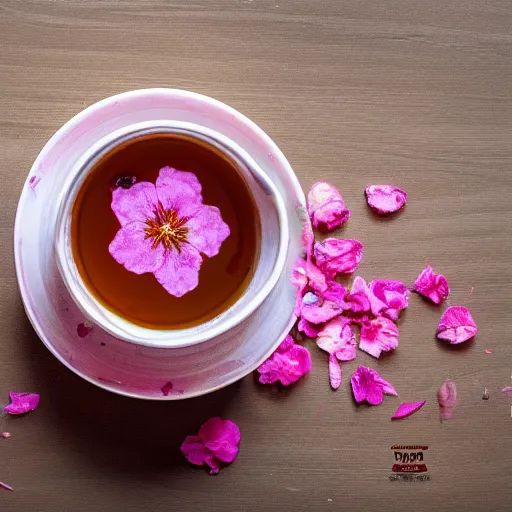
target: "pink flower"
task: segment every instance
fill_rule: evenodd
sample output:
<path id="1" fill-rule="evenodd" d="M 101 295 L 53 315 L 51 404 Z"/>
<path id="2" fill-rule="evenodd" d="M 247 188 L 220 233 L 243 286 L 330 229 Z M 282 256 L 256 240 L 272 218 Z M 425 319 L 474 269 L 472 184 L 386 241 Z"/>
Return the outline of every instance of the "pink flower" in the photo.
<path id="1" fill-rule="evenodd" d="M 148 182 L 137 183 L 127 189 L 120 187 L 112 192 L 112 208 L 121 226 L 109 247 L 110 254 L 128 270 L 137 274 L 153 273 L 158 282 L 172 295 L 179 297 L 195 288 L 198 284 L 199 269 L 202 263 L 202 254 L 210 258 L 218 254 L 221 245 L 231 232 L 228 225 L 222 221 L 219 208 L 202 204 L 201 186 L 197 178 L 193 173 L 180 171 L 170 167 L 161 168 L 155 185 Z"/>
<path id="2" fill-rule="evenodd" d="M 474 337 L 478 333 L 478 328 L 471 315 L 468 309 L 462 306 L 452 306 L 445 311 L 441 319 L 437 328 L 437 336 L 439 339 L 448 340 L 452 344 L 458 344 L 466 341 Z"/>
<path id="3" fill-rule="evenodd" d="M 363 313 L 370 312 L 374 315 L 378 315 L 380 311 L 386 308 L 386 304 L 375 296 L 375 295 L 370 289 L 363 278 L 358 275 L 353 282 L 350 294 L 347 295 L 345 301 L 348 309 L 354 313 Z"/>
<path id="4" fill-rule="evenodd" d="M 407 196 L 406 192 L 394 186 L 388 185 L 368 185 L 365 190 L 369 206 L 379 214 L 386 214 L 395 212 L 401 209 L 406 203 Z"/>
<path id="5" fill-rule="evenodd" d="M 363 254 L 363 248 L 361 243 L 357 240 L 328 238 L 322 242 L 316 242 L 314 246 L 314 251 L 317 265 L 327 277 L 332 279 L 339 273 L 353 273 L 361 261 Z"/>
<path id="6" fill-rule="evenodd" d="M 402 419 L 409 416 L 413 414 L 423 407 L 426 402 L 426 400 L 418 402 L 412 403 L 402 403 L 393 415 L 392 420 Z"/>
<path id="7" fill-rule="evenodd" d="M 453 415 L 453 411 L 456 405 L 457 399 L 457 389 L 455 383 L 447 379 L 443 384 L 439 390 L 437 395 L 438 401 L 440 408 L 440 415 L 441 419 L 451 419 Z"/>
<path id="8" fill-rule="evenodd" d="M 401 310 L 405 309 L 408 305 L 409 290 L 403 282 L 392 280 L 375 280 L 369 283 L 369 287 L 373 294 L 386 305 L 380 313 L 395 321 L 396 321 L 400 314 Z"/>
<path id="9" fill-rule="evenodd" d="M 427 266 L 418 277 L 415 282 L 415 289 L 416 291 L 436 304 L 440 304 L 448 297 L 450 290 L 447 280 L 442 274 L 436 274 L 428 264 Z"/>
<path id="10" fill-rule="evenodd" d="M 314 227 L 322 231 L 330 231 L 338 227 L 349 218 L 350 212 L 347 208 L 341 195 L 337 188 L 323 181 L 320 181 L 313 184 L 307 198 L 307 208 Z"/>
<path id="11" fill-rule="evenodd" d="M 372 405 L 377 405 L 382 403 L 384 393 L 397 396 L 397 392 L 392 385 L 381 377 L 378 372 L 373 369 L 367 367 L 359 366 L 355 373 L 352 375 L 351 380 L 352 388 L 355 400 L 359 403 L 365 400 Z"/>
<path id="12" fill-rule="evenodd" d="M 9 393 L 10 397 L 11 403 L 2 410 L 7 413 L 13 415 L 17 415 L 26 413 L 32 411 L 36 409 L 39 403 L 40 399 L 40 395 L 36 394 L 28 393 L 17 393 L 12 391 Z"/>
<path id="13" fill-rule="evenodd" d="M 296 344 L 291 336 L 288 335 L 271 357 L 264 362 L 257 370 L 260 373 L 259 382 L 263 384 L 271 384 L 279 381 L 285 386 L 297 382 L 300 378 L 311 370 L 311 357 L 309 352 L 306 348 Z"/>
<path id="14" fill-rule="evenodd" d="M 181 451 L 190 463 L 201 466 L 206 463 L 210 468 L 210 474 L 213 475 L 219 472 L 221 463 L 232 463 L 236 458 L 238 454 L 241 435 L 238 427 L 234 422 L 217 417 L 213 417 L 202 425 L 197 436 L 187 436 L 181 447 Z"/>
<path id="15" fill-rule="evenodd" d="M 361 328 L 359 348 L 368 353 L 374 357 L 379 358 L 382 351 L 386 352 L 394 349 L 398 347 L 398 343 L 399 330 L 392 320 L 382 316 L 376 318 L 363 321 Z"/>

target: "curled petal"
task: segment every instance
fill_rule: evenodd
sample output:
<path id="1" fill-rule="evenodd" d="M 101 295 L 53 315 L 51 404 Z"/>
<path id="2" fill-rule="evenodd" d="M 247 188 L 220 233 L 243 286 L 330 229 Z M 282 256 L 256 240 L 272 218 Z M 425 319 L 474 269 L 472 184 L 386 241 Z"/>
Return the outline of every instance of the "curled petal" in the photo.
<path id="1" fill-rule="evenodd" d="M 314 227 L 322 231 L 330 231 L 338 227 L 349 218 L 350 212 L 347 208 L 341 195 L 337 188 L 325 182 L 320 181 L 313 184 L 307 198 L 307 208 Z"/>
<path id="2" fill-rule="evenodd" d="M 11 403 L 2 410 L 7 413 L 11 415 L 18 415 L 26 413 L 32 411 L 36 409 L 39 403 L 40 399 L 40 395 L 32 393 L 19 393 L 11 391 L 9 394 Z"/>
<path id="3" fill-rule="evenodd" d="M 340 364 L 334 355 L 329 355 L 329 378 L 331 387 L 335 390 L 339 388 L 341 384 L 342 377 L 342 373 L 341 369 Z"/>
<path id="4" fill-rule="evenodd" d="M 300 332 L 304 333 L 307 337 L 311 338 L 315 338 L 319 335 L 317 334 L 322 330 L 322 326 L 313 324 L 302 318 L 300 318 L 297 327 Z"/>
<path id="5" fill-rule="evenodd" d="M 348 309 L 353 313 L 363 313 L 370 312 L 374 315 L 378 315 L 382 309 L 386 309 L 386 304 L 375 296 L 368 286 L 363 278 L 358 275 L 353 282 L 350 294 L 348 294 L 345 300 L 347 309 Z"/>
<path id="6" fill-rule="evenodd" d="M 355 400 L 359 403 L 365 400 L 372 405 L 377 405 L 383 402 L 383 393 L 396 395 L 396 391 L 390 383 L 386 381 L 374 370 L 370 368 L 359 366 L 355 373 L 351 376 L 351 384 Z"/>
<path id="7" fill-rule="evenodd" d="M 322 242 L 315 242 L 314 249 L 316 264 L 327 277 L 332 279 L 339 273 L 353 273 L 361 261 L 363 254 L 363 248 L 361 243 L 357 240 L 328 238 Z"/>
<path id="8" fill-rule="evenodd" d="M 426 400 L 418 402 L 412 403 L 402 403 L 393 415 L 392 420 L 402 419 L 409 416 L 413 414 L 423 407 L 426 402 Z"/>
<path id="9" fill-rule="evenodd" d="M 453 411 L 456 405 L 457 399 L 457 391 L 455 383 L 447 379 L 443 384 L 439 390 L 437 395 L 438 401 L 440 408 L 440 413 L 441 419 L 451 419 L 453 415 Z"/>
<path id="10" fill-rule="evenodd" d="M 125 226 L 130 223 L 136 222 L 143 223 L 149 218 L 153 217 L 156 208 L 158 204 L 158 199 L 155 186 L 151 183 L 147 182 L 140 182 L 127 189 L 120 187 L 113 191 L 111 207 L 121 225 Z"/>
<path id="11" fill-rule="evenodd" d="M 395 212 L 401 209 L 406 203 L 407 196 L 406 192 L 397 187 L 389 185 L 368 185 L 365 190 L 369 206 L 379 214 L 386 214 Z"/>
<path id="12" fill-rule="evenodd" d="M 317 346 L 331 355 L 334 355 L 339 361 L 348 361 L 353 360 L 356 356 L 356 346 L 355 335 L 351 326 L 350 320 L 342 316 L 340 316 L 327 323 L 318 335 L 317 342 Z"/>
<path id="13" fill-rule="evenodd" d="M 369 285 L 370 289 L 377 298 L 385 304 L 385 307 L 381 310 L 381 314 L 395 321 L 399 318 L 400 312 L 408 306 L 408 297 L 410 293 L 405 284 L 399 281 L 391 280 L 373 280 Z"/>
<path id="14" fill-rule="evenodd" d="M 188 228 L 187 241 L 200 252 L 211 258 L 218 254 L 222 243 L 230 235 L 230 228 L 222 219 L 220 211 L 217 207 L 205 205 L 201 205 L 196 214 L 187 221 L 184 225 Z"/>
<path id="15" fill-rule="evenodd" d="M 398 328 L 393 321 L 385 317 L 378 317 L 376 318 L 367 320 L 362 323 L 361 328 L 359 348 L 368 353 L 374 357 L 379 358 L 382 352 L 386 352 L 394 349 L 398 347 L 398 340 L 399 332 Z"/>
<path id="16" fill-rule="evenodd" d="M 474 337 L 478 333 L 478 328 L 471 315 L 468 309 L 462 306 L 452 306 L 445 311 L 439 323 L 437 330 L 437 336 L 439 339 L 448 340 L 452 344 L 458 344 L 466 341 Z"/>
<path id="17" fill-rule="evenodd" d="M 436 304 L 440 304 L 448 297 L 450 290 L 447 280 L 442 274 L 436 274 L 428 264 L 427 266 L 418 277 L 415 282 L 415 289 L 416 291 Z"/>
<path id="18" fill-rule="evenodd" d="M 201 426 L 198 436 L 204 444 L 207 449 L 220 461 L 226 463 L 230 463 L 234 461 L 239 451 L 239 444 L 241 436 L 239 428 L 233 421 L 216 417 L 211 418 Z"/>

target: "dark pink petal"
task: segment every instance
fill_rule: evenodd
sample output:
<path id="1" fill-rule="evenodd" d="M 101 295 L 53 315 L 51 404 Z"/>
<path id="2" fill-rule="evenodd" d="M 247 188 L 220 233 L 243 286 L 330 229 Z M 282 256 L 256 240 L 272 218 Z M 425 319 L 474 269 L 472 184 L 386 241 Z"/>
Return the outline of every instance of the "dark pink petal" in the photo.
<path id="1" fill-rule="evenodd" d="M 386 381 L 374 370 L 370 368 L 359 366 L 355 373 L 351 376 L 351 384 L 355 400 L 359 403 L 365 400 L 372 405 L 377 405 L 383 402 L 383 393 L 396 395 L 396 391 L 390 383 Z"/>
<path id="2" fill-rule="evenodd" d="M 79 337 L 84 338 L 91 332 L 92 329 L 93 328 L 88 326 L 83 323 L 79 323 L 77 326 L 77 333 Z"/>
<path id="3" fill-rule="evenodd" d="M 448 297 L 450 290 L 447 280 L 442 274 L 436 274 L 428 264 L 427 266 L 418 277 L 415 282 L 415 289 L 416 291 L 436 304 L 440 304 Z"/>
<path id="4" fill-rule="evenodd" d="M 281 343 L 276 350 L 277 352 L 281 353 L 285 353 L 287 352 L 294 346 L 295 342 L 292 336 L 291 335 L 287 335 L 283 341 Z"/>
<path id="5" fill-rule="evenodd" d="M 211 456 L 211 452 L 207 449 L 201 439 L 197 436 L 187 436 L 181 446 L 181 450 L 183 454 L 191 464 L 202 466 L 206 461 L 207 458 Z"/>
<path id="6" fill-rule="evenodd" d="M 406 203 L 407 196 L 406 192 L 394 186 L 388 185 L 368 185 L 365 190 L 369 206 L 379 214 L 386 214 L 395 212 L 401 209 Z"/>
<path id="7" fill-rule="evenodd" d="M 202 263 L 202 258 L 198 251 L 191 244 L 183 244 L 179 253 L 174 250 L 164 252 L 164 262 L 160 268 L 154 272 L 155 277 L 160 284 L 171 294 L 177 297 L 181 296 L 197 287 L 199 279 L 199 270 Z"/>
<path id="8" fill-rule="evenodd" d="M 315 242 L 314 249 L 316 264 L 327 277 L 332 279 L 339 273 L 353 273 L 361 261 L 363 254 L 363 248 L 361 243 L 357 240 L 328 238 L 322 242 Z"/>
<path id="9" fill-rule="evenodd" d="M 35 190 L 36 186 L 37 186 L 41 179 L 39 176 L 35 176 L 34 174 L 29 180 L 29 186 L 33 189 L 31 190 Z"/>
<path id="10" fill-rule="evenodd" d="M 367 285 L 363 277 L 357 276 L 353 282 L 350 294 L 347 295 L 345 300 L 347 309 L 356 314 L 370 312 L 374 315 L 377 315 L 382 310 L 386 308 L 386 304 L 377 298 Z"/>
<path id="11" fill-rule="evenodd" d="M 398 408 L 392 417 L 392 420 L 402 419 L 409 416 L 413 414 L 423 407 L 427 400 L 413 403 L 402 403 Z"/>
<path id="12" fill-rule="evenodd" d="M 292 284 L 295 286 L 297 292 L 294 313 L 296 316 L 300 316 L 303 295 L 308 284 L 308 278 L 306 274 L 306 260 L 300 258 L 295 264 L 293 268 L 291 279 Z"/>
<path id="13" fill-rule="evenodd" d="M 199 431 L 198 436 L 202 441 L 207 449 L 220 461 L 226 463 L 230 463 L 234 461 L 239 451 L 239 445 L 241 437 L 240 431 L 238 427 L 233 421 L 224 419 L 217 417 L 213 417 L 203 424 Z"/>
<path id="14" fill-rule="evenodd" d="M 313 324 L 302 318 L 300 318 L 297 327 L 300 332 L 304 333 L 307 337 L 312 338 L 317 338 L 318 334 L 322 329 L 322 325 L 317 325 Z"/>
<path id="15" fill-rule="evenodd" d="M 392 280 L 375 280 L 369 283 L 369 288 L 377 298 L 385 304 L 385 306 L 380 313 L 395 321 L 399 318 L 400 312 L 408 306 L 408 298 L 410 291 L 403 282 Z"/>
<path id="16" fill-rule="evenodd" d="M 144 230 L 145 224 L 138 222 L 133 222 L 122 227 L 116 234 L 109 246 L 109 251 L 116 261 L 122 265 L 128 270 L 136 274 L 153 273 L 163 266 L 164 258 L 164 248 L 163 244 L 159 244 L 156 248 L 152 247 L 153 242 L 152 238 L 146 238 L 146 234 Z"/>
<path id="17" fill-rule="evenodd" d="M 5 483 L 0 481 L 0 487 L 12 492 L 13 490 L 13 488 Z"/>
<path id="18" fill-rule="evenodd" d="M 340 364 L 334 355 L 329 355 L 329 378 L 331 387 L 335 390 L 339 388 L 341 384 L 342 378 L 342 373 L 341 369 Z"/>
<path id="19" fill-rule="evenodd" d="M 230 228 L 222 219 L 220 211 L 217 207 L 213 206 L 202 205 L 194 216 L 193 216 L 184 224 L 189 230 L 187 237 L 188 242 L 200 252 L 211 258 L 218 254 L 222 243 L 230 235 Z"/>
<path id="20" fill-rule="evenodd" d="M 506 396 L 512 398 L 512 386 L 507 386 L 501 390 Z"/>
<path id="21" fill-rule="evenodd" d="M 452 418 L 454 409 L 457 401 L 457 391 L 455 383 L 447 379 L 443 384 L 439 390 L 437 395 L 438 401 L 440 408 L 440 413 L 441 419 L 448 419 Z"/>
<path id="22" fill-rule="evenodd" d="M 355 335 L 350 323 L 350 319 L 342 316 L 338 316 L 326 324 L 323 329 L 318 335 L 317 342 L 317 346 L 331 355 L 334 355 L 339 361 L 348 361 L 353 360 L 356 356 L 356 346 Z"/>
<path id="23" fill-rule="evenodd" d="M 139 182 L 128 189 L 118 188 L 113 191 L 111 207 L 121 225 L 125 226 L 130 223 L 136 222 L 145 223 L 146 219 L 154 217 L 154 212 L 158 204 L 158 200 L 155 185 L 148 182 Z"/>
<path id="24" fill-rule="evenodd" d="M 164 396 L 168 396 L 171 391 L 172 391 L 173 387 L 172 381 L 171 383 L 170 381 L 163 385 L 161 389 L 161 390 Z"/>
<path id="25" fill-rule="evenodd" d="M 374 357 L 379 358 L 382 351 L 386 352 L 397 348 L 399 343 L 398 339 L 399 333 L 398 328 L 393 321 L 385 317 L 378 317 L 376 318 L 367 320 L 362 323 L 361 328 L 359 348 L 368 353 Z"/>
<path id="26" fill-rule="evenodd" d="M 462 306 L 452 306 L 445 311 L 439 323 L 437 330 L 437 336 L 439 339 L 448 340 L 452 344 L 456 344 L 464 342 L 472 338 L 477 334 L 478 330 L 477 326 L 472 317 L 468 309 Z"/>
<path id="27" fill-rule="evenodd" d="M 17 393 L 12 391 L 9 393 L 10 397 L 11 403 L 4 408 L 4 412 L 13 415 L 17 415 L 26 413 L 32 411 L 36 409 L 39 403 L 40 399 L 40 395 L 36 394 L 28 393 Z"/>
<path id="28" fill-rule="evenodd" d="M 307 208 L 314 227 L 322 231 L 330 231 L 338 227 L 349 218 L 350 212 L 347 208 L 340 193 L 337 188 L 325 182 L 320 181 L 313 184 L 307 198 Z"/>

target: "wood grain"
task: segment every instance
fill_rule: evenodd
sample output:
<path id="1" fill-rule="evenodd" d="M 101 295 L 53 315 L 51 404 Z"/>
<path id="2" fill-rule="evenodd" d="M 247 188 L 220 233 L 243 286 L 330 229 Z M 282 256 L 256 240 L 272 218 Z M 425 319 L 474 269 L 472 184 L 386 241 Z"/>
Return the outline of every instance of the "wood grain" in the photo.
<path id="1" fill-rule="evenodd" d="M 15 487 L 13 494 L 0 489 L 0 510 L 7 512 L 171 511 L 369 511 L 510 511 L 512 507 L 512 432 L 511 401 L 498 391 L 511 382 L 512 247 L 512 88 L 512 5 L 509 0 L 390 0 L 385 2 L 342 0 L 132 0 L 104 1 L 0 0 L 0 242 L 0 402 L 6 403 L 8 389 L 38 391 L 42 396 L 40 408 L 30 416 L 14 420 L 0 416 L 0 430 L 10 430 L 12 439 L 0 441 L 0 479 Z M 338 236 L 359 238 L 366 251 L 359 273 L 367 278 L 397 278 L 411 284 L 427 260 L 446 275 L 452 287 L 449 303 L 469 306 L 481 330 L 474 343 L 459 349 L 446 348 L 433 339 L 440 312 L 414 295 L 401 324 L 401 348 L 376 362 L 363 353 L 345 366 L 342 386 L 336 394 L 328 388 L 327 359 L 311 342 L 314 371 L 294 388 L 282 391 L 258 385 L 252 377 L 210 396 L 178 404 L 147 403 L 115 396 L 89 385 L 58 364 L 38 340 L 25 317 L 16 286 L 12 254 L 12 229 L 18 196 L 33 160 L 51 134 L 85 106 L 120 91 L 153 86 L 180 87 L 211 95 L 239 109 L 263 127 L 287 155 L 305 189 L 320 177 L 339 185 L 353 216 Z M 179 443 L 211 415 L 227 416 L 239 423 L 244 438 L 236 463 L 214 478 L 186 464 L 179 451 Z M 350 396 L 349 377 L 358 364 L 374 366 L 399 389 L 399 399 L 387 398 L 381 407 L 357 407 Z M 428 444 L 425 456 L 430 482 L 390 482 L 393 444 Z M 404 211 L 390 219 L 378 219 L 367 210 L 362 192 L 367 183 L 393 183 L 409 191 L 409 203 Z M 448 376 L 458 384 L 460 401 L 453 420 L 440 425 L 435 393 Z M 424 400 L 428 404 L 414 416 L 393 424 L 389 419 L 400 401 Z M 491 399 L 481 400 L 485 386 Z"/>

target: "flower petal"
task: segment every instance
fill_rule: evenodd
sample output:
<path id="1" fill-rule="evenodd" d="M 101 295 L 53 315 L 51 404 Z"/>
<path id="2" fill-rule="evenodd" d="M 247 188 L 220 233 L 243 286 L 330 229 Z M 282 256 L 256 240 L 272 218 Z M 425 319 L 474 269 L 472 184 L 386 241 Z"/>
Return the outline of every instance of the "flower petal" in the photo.
<path id="1" fill-rule="evenodd" d="M 410 403 L 402 403 L 398 408 L 394 414 L 393 413 L 392 420 L 402 419 L 409 416 L 413 414 L 423 407 L 426 402 L 426 400 L 418 402 Z"/>
<path id="2" fill-rule="evenodd" d="M 12 492 L 14 489 L 9 485 L 5 483 L 0 481 L 0 487 Z"/>
<path id="3" fill-rule="evenodd" d="M 206 447 L 202 441 L 198 436 L 187 436 L 181 446 L 181 450 L 183 454 L 191 464 L 202 466 L 206 461 L 212 455 L 210 451 Z"/>
<path id="4" fill-rule="evenodd" d="M 455 383 L 447 379 L 443 384 L 439 390 L 437 395 L 438 401 L 440 408 L 440 413 L 441 419 L 448 419 L 452 418 L 454 409 L 457 401 L 457 391 Z"/>
<path id="5" fill-rule="evenodd" d="M 335 390 L 339 388 L 341 384 L 342 378 L 342 373 L 340 364 L 334 355 L 329 355 L 329 378 L 331 387 Z"/>
<path id="6" fill-rule="evenodd" d="M 468 309 L 462 306 L 450 306 L 444 313 L 439 323 L 437 330 L 437 336 L 439 339 L 448 340 L 452 344 L 456 344 L 464 342 L 472 338 L 477 334 L 478 330 L 477 326 L 472 317 Z"/>
<path id="7" fill-rule="evenodd" d="M 340 193 L 337 188 L 326 182 L 320 181 L 313 184 L 307 198 L 307 208 L 314 227 L 323 231 L 330 231 L 338 227 L 349 218 L 350 212 L 347 208 Z"/>
<path id="8" fill-rule="evenodd" d="M 392 385 L 381 377 L 377 371 L 367 367 L 359 366 L 355 373 L 351 376 L 351 384 L 355 400 L 359 403 L 365 400 L 372 405 L 377 405 L 383 402 L 383 393 L 396 395 L 396 392 Z"/>
<path id="9" fill-rule="evenodd" d="M 293 338 L 292 336 L 288 334 L 278 347 L 276 351 L 280 353 L 285 353 L 292 348 L 295 343 Z"/>
<path id="10" fill-rule="evenodd" d="M 369 287 L 373 294 L 386 305 L 380 313 L 395 321 L 396 321 L 400 314 L 401 310 L 405 309 L 408 305 L 409 290 L 405 284 L 399 281 L 391 280 L 375 280 L 369 283 Z"/>
<path id="11" fill-rule="evenodd" d="M 355 359 L 356 355 L 356 346 L 355 335 L 350 323 L 350 319 L 342 316 L 338 316 L 326 324 L 323 329 L 318 335 L 317 342 L 317 346 L 331 355 L 335 355 L 338 360 L 343 361 L 349 361 Z"/>
<path id="12" fill-rule="evenodd" d="M 348 309 L 353 313 L 361 313 L 370 312 L 374 315 L 377 315 L 382 310 L 386 308 L 386 304 L 375 296 L 368 286 L 363 278 L 359 276 L 357 276 L 354 281 L 350 292 L 347 296 L 345 300 Z"/>
<path id="13" fill-rule="evenodd" d="M 317 338 L 318 334 L 322 329 L 322 325 L 317 325 L 313 324 L 302 318 L 301 317 L 297 325 L 298 331 L 304 333 L 307 337 L 312 338 Z"/>
<path id="14" fill-rule="evenodd" d="M 321 242 L 315 242 L 314 249 L 316 264 L 327 277 L 332 279 L 339 273 L 350 273 L 354 272 L 361 260 L 363 255 L 363 249 L 362 245 L 359 241 L 350 239 L 339 239 L 329 238 Z"/>
<path id="15" fill-rule="evenodd" d="M 436 304 L 440 304 L 448 297 L 450 290 L 447 280 L 442 274 L 436 274 L 428 264 L 427 266 L 416 279 L 415 284 L 415 289 L 416 291 Z"/>
<path id="16" fill-rule="evenodd" d="M 392 320 L 385 317 L 378 317 L 376 318 L 367 320 L 362 323 L 361 328 L 359 348 L 368 353 L 374 357 L 379 358 L 382 352 L 390 351 L 398 347 L 398 340 L 399 330 Z"/>
<path id="17" fill-rule="evenodd" d="M 214 206 L 202 205 L 194 216 L 187 221 L 185 225 L 189 230 L 187 237 L 188 242 L 196 248 L 200 252 L 211 258 L 218 254 L 222 243 L 230 235 L 230 228 L 222 219 L 220 210 Z"/>
<path id="18" fill-rule="evenodd" d="M 367 197 L 367 201 L 370 207 L 380 214 L 386 214 L 395 212 L 401 209 L 406 203 L 407 196 L 406 192 L 397 187 L 389 185 L 370 185 L 366 187 L 365 192 Z"/>
<path id="19" fill-rule="evenodd" d="M 12 391 L 9 393 L 10 397 L 11 403 L 2 410 L 7 413 L 13 415 L 17 415 L 26 413 L 32 411 L 36 409 L 39 403 L 40 399 L 40 395 L 36 394 L 28 393 L 17 393 Z"/>
<path id="20" fill-rule="evenodd" d="M 237 425 L 232 420 L 225 420 L 219 417 L 213 417 L 203 424 L 199 431 L 198 436 L 202 441 L 207 449 L 220 461 L 226 463 L 230 463 L 234 461 L 239 451 L 239 444 L 241 437 L 240 431 Z"/>
<path id="21" fill-rule="evenodd" d="M 154 217 L 154 212 L 158 204 L 158 199 L 155 186 L 151 183 L 147 182 L 140 182 L 127 189 L 120 187 L 116 189 L 112 192 L 112 200 L 111 207 L 121 225 L 125 226 L 130 223 L 137 222 L 145 223 L 146 219 Z"/>
<path id="22" fill-rule="evenodd" d="M 508 397 L 512 398 L 512 386 L 506 386 L 508 387 L 504 387 L 501 391 L 503 393 Z"/>
<path id="23" fill-rule="evenodd" d="M 314 324 L 321 324 L 326 322 L 339 315 L 344 310 L 334 302 L 329 300 L 325 300 L 310 304 L 302 302 L 301 314 L 304 319 Z"/>
<path id="24" fill-rule="evenodd" d="M 154 272 L 155 277 L 160 284 L 171 294 L 177 297 L 180 297 L 197 287 L 199 279 L 199 270 L 202 263 L 202 259 L 198 251 L 191 244 L 183 244 L 179 253 L 173 249 L 165 251 L 164 256 L 164 261 L 160 268 Z"/>

